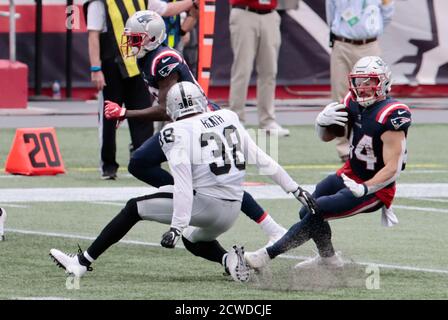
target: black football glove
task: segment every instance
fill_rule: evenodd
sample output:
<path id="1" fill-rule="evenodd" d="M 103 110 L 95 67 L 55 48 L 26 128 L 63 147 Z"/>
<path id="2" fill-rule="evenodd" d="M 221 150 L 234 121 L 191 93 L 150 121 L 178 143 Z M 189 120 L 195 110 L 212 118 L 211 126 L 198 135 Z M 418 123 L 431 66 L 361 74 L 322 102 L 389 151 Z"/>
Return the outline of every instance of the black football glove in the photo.
<path id="1" fill-rule="evenodd" d="M 174 248 L 182 233 L 181 230 L 177 229 L 178 228 L 171 227 L 169 231 L 165 232 L 162 236 L 161 245 L 166 248 Z"/>
<path id="2" fill-rule="evenodd" d="M 298 201 L 302 203 L 303 206 L 307 207 L 311 214 L 316 214 L 317 212 L 317 205 L 314 199 L 310 193 L 299 186 L 297 190 L 293 192 L 294 195 Z"/>

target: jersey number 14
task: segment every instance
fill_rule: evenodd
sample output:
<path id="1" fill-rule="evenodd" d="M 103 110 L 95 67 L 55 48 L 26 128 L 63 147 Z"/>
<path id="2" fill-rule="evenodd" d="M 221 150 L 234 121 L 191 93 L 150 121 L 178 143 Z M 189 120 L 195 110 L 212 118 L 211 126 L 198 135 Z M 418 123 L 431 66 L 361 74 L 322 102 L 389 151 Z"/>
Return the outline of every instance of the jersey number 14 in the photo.
<path id="1" fill-rule="evenodd" d="M 369 135 L 364 135 L 360 140 L 354 149 L 355 156 L 361 161 L 362 161 L 366 162 L 366 166 L 367 170 L 375 170 L 375 163 L 377 162 L 377 158 L 375 156 L 373 148 L 373 144 L 372 137 L 368 136 Z"/>

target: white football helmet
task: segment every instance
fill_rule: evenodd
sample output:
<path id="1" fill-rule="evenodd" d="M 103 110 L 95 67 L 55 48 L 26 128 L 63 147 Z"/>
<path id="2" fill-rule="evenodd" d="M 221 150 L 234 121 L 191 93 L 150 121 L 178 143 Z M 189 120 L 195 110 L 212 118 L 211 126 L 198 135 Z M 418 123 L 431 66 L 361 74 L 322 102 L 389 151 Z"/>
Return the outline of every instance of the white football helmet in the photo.
<path id="1" fill-rule="evenodd" d="M 185 81 L 174 84 L 169 90 L 167 94 L 166 103 L 166 112 L 170 118 L 174 121 L 181 117 L 192 114 L 206 112 L 208 102 L 202 91 L 198 86 L 191 82 Z"/>
<path id="2" fill-rule="evenodd" d="M 121 50 L 124 57 L 131 57 L 135 56 L 140 59 L 142 57 L 148 52 L 156 49 L 163 43 L 166 38 L 166 30 L 165 23 L 162 17 L 154 11 L 146 10 L 136 12 L 130 17 L 129 17 L 126 23 L 122 37 L 121 44 Z"/>
<path id="3" fill-rule="evenodd" d="M 378 101 L 384 100 L 391 89 L 391 72 L 387 64 L 378 56 L 366 56 L 357 61 L 349 75 L 349 87 L 352 95 L 361 106 L 367 107 Z"/>

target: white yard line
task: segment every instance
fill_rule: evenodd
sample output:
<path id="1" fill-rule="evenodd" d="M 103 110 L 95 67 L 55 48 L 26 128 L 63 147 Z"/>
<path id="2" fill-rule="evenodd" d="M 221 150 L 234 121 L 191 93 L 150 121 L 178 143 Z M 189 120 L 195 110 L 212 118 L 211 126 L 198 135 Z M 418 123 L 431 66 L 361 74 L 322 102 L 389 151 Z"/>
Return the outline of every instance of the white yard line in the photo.
<path id="1" fill-rule="evenodd" d="M 431 198 L 427 198 L 415 197 L 417 198 L 413 198 L 413 200 L 417 200 L 433 202 L 437 202 L 448 203 L 448 199 L 441 199 Z"/>
<path id="2" fill-rule="evenodd" d="M 96 238 L 94 237 L 71 234 L 59 233 L 36 231 L 31 230 L 11 229 L 7 229 L 4 231 L 9 232 L 23 234 L 35 235 L 53 237 L 57 237 L 74 239 L 87 240 L 93 240 Z M 390 269 L 405 270 L 409 271 L 422 272 L 444 274 L 448 274 L 448 270 L 441 269 L 421 268 L 409 266 L 395 265 L 372 262 L 356 262 L 357 264 L 364 265 L 373 265 L 384 268 Z M 147 242 L 130 240 L 119 240 L 120 243 L 128 244 L 141 245 L 153 247 L 160 247 L 160 244 L 156 243 Z M 284 254 L 279 256 L 279 257 L 287 259 L 302 260 L 308 259 L 310 257 L 289 255 Z M 175 247 L 179 249 L 183 249 L 185 248 L 179 245 Z"/>
<path id="3" fill-rule="evenodd" d="M 10 299 L 15 300 L 70 300 L 72 299 L 61 297 L 56 297 L 50 296 L 46 297 L 42 296 L 43 297 L 36 296 L 34 297 L 13 297 Z"/>
<path id="4" fill-rule="evenodd" d="M 441 209 L 426 207 L 416 207 L 412 206 L 396 205 L 392 205 L 392 208 L 395 209 L 400 209 L 416 211 L 435 212 L 448 213 L 448 209 Z"/>
<path id="5" fill-rule="evenodd" d="M 448 172 L 448 170 L 406 170 L 401 174 L 405 175 L 412 174 L 437 174 L 444 173 Z"/>
<path id="6" fill-rule="evenodd" d="M 0 203 L 35 202 L 76 202 L 80 201 L 93 202 L 104 202 L 126 201 L 133 197 L 141 196 L 149 193 L 154 192 L 155 188 L 149 187 L 98 187 L 99 188 L 90 187 L 88 188 L 20 188 L 14 189 L 0 188 Z M 396 196 L 404 198 L 441 198 L 448 197 L 448 183 L 436 183 L 432 184 L 426 183 L 420 184 L 398 184 Z M 258 186 L 245 186 L 245 190 L 249 192 L 255 199 L 293 199 L 292 194 L 286 194 L 279 186 L 269 185 L 262 185 Z M 302 185 L 307 190 L 312 192 L 316 186 L 313 185 Z"/>
<path id="7" fill-rule="evenodd" d="M 374 265 L 382 268 L 389 269 L 394 269 L 412 271 L 420 272 L 437 273 L 448 274 L 448 270 L 441 269 L 421 268 L 409 266 L 396 265 L 386 264 L 374 262 L 354 262 L 357 264 L 361 265 L 370 266 Z M 292 259 L 294 260 L 299 259 L 304 260 L 310 258 L 308 257 L 301 256 L 287 255 L 283 254 L 283 255 L 278 256 L 287 259 Z M 346 262 L 353 262 L 351 261 L 343 260 Z"/>

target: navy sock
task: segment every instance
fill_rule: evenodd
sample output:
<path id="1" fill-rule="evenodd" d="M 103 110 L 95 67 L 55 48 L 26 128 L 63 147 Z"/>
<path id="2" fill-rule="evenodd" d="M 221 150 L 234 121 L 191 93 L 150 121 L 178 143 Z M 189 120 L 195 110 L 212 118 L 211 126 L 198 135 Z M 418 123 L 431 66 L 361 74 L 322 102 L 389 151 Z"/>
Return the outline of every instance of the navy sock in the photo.
<path id="1" fill-rule="evenodd" d="M 291 249 L 299 246 L 307 241 L 311 238 L 311 227 L 313 222 L 312 215 L 308 213 L 302 220 L 290 227 L 287 233 L 273 245 L 267 248 L 268 254 L 272 259 L 281 254 Z"/>
<path id="2" fill-rule="evenodd" d="M 273 258 L 293 248 L 298 247 L 312 238 L 315 242 L 319 252 L 320 256 L 325 257 L 333 256 L 335 252 L 331 240 L 331 229 L 328 222 L 324 221 L 321 216 L 317 215 L 307 214 L 301 221 L 293 225 L 284 236 L 273 245 L 267 248 L 267 251 L 270 257 Z"/>
<path id="3" fill-rule="evenodd" d="M 248 192 L 244 192 L 242 202 L 241 211 L 245 214 L 251 219 L 258 223 L 259 223 L 262 217 L 264 216 L 265 212 L 263 209 Z"/>

